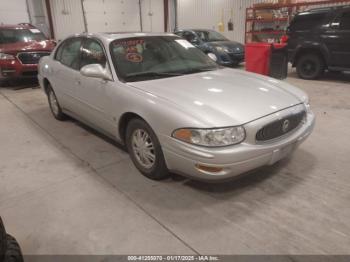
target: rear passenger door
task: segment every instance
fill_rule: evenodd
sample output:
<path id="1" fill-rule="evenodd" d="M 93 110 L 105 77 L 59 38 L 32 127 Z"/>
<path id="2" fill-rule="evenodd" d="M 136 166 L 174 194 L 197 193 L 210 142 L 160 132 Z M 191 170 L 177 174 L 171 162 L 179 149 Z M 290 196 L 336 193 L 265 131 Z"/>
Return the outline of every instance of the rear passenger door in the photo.
<path id="1" fill-rule="evenodd" d="M 343 11 L 339 14 L 337 16 L 332 22 L 330 26 L 332 34 L 332 38 L 329 38 L 328 41 L 329 48 L 331 51 L 332 56 L 330 65 L 335 67 L 346 68 L 350 68 L 350 9 Z"/>

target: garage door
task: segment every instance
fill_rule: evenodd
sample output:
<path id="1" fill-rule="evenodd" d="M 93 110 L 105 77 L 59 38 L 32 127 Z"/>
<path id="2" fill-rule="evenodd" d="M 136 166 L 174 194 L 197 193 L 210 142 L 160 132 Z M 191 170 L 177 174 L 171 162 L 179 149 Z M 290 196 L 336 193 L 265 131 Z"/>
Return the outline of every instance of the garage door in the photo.
<path id="1" fill-rule="evenodd" d="M 51 5 L 53 22 L 55 37 L 57 40 L 61 40 L 70 35 L 78 33 L 81 33 L 85 31 L 83 14 L 82 10 L 82 6 L 80 1 L 55 0 L 51 0 L 50 3 Z"/>
<path id="2" fill-rule="evenodd" d="M 84 9 L 87 26 L 89 32 L 115 32 L 136 31 L 140 31 L 139 0 L 83 0 L 83 9 Z"/>
<path id="3" fill-rule="evenodd" d="M 0 24 L 16 24 L 20 23 L 29 22 L 29 18 L 27 9 L 26 4 L 26 0 L 13 0 L 9 1 L 1 0 L 0 17 Z"/>

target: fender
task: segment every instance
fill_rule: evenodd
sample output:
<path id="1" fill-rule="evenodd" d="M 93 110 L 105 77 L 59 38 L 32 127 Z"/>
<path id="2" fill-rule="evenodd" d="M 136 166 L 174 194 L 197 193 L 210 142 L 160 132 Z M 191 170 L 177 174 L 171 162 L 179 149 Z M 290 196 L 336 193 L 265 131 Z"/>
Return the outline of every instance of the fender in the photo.
<path id="1" fill-rule="evenodd" d="M 290 59 L 288 59 L 292 62 L 293 66 L 295 66 L 299 55 L 304 52 L 309 52 L 316 51 L 321 53 L 327 65 L 329 63 L 331 54 L 330 54 L 329 50 L 325 44 L 319 42 L 313 41 L 306 41 L 299 44 L 298 44 L 294 51 L 295 52 L 290 52 Z"/>

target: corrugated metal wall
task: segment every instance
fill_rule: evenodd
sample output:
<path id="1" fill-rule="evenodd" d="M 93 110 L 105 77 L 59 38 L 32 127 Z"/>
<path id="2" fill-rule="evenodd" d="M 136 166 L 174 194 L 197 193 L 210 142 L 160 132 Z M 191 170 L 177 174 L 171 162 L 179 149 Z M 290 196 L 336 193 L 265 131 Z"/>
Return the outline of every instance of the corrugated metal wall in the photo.
<path id="1" fill-rule="evenodd" d="M 178 0 L 177 4 L 178 16 L 178 29 L 189 28 L 205 28 L 218 30 L 218 25 L 222 19 L 222 15 L 225 28 L 224 35 L 228 38 L 235 41 L 244 42 L 245 22 L 245 16 L 246 8 L 250 6 L 254 3 L 266 2 L 262 0 Z M 233 13 L 232 19 L 234 26 L 234 31 L 228 31 L 227 24 L 231 17 L 231 10 Z"/>
<path id="2" fill-rule="evenodd" d="M 26 2 L 26 0 L 0 0 L 1 5 L 0 12 L 0 24 L 17 24 L 23 22 L 29 22 L 29 17 Z"/>
<path id="3" fill-rule="evenodd" d="M 82 6 L 80 0 L 51 0 L 50 3 L 51 5 L 53 22 L 55 37 L 57 40 L 61 40 L 67 36 L 73 34 L 77 33 L 81 33 L 85 31 L 83 15 Z"/>

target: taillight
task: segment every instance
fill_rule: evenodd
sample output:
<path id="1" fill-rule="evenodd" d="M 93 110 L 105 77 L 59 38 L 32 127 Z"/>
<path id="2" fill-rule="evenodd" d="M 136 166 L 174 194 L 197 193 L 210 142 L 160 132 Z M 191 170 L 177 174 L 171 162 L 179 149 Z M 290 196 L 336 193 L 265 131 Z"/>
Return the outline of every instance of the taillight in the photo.
<path id="1" fill-rule="evenodd" d="M 287 43 L 289 38 L 287 35 L 283 35 L 280 40 L 281 43 Z"/>

